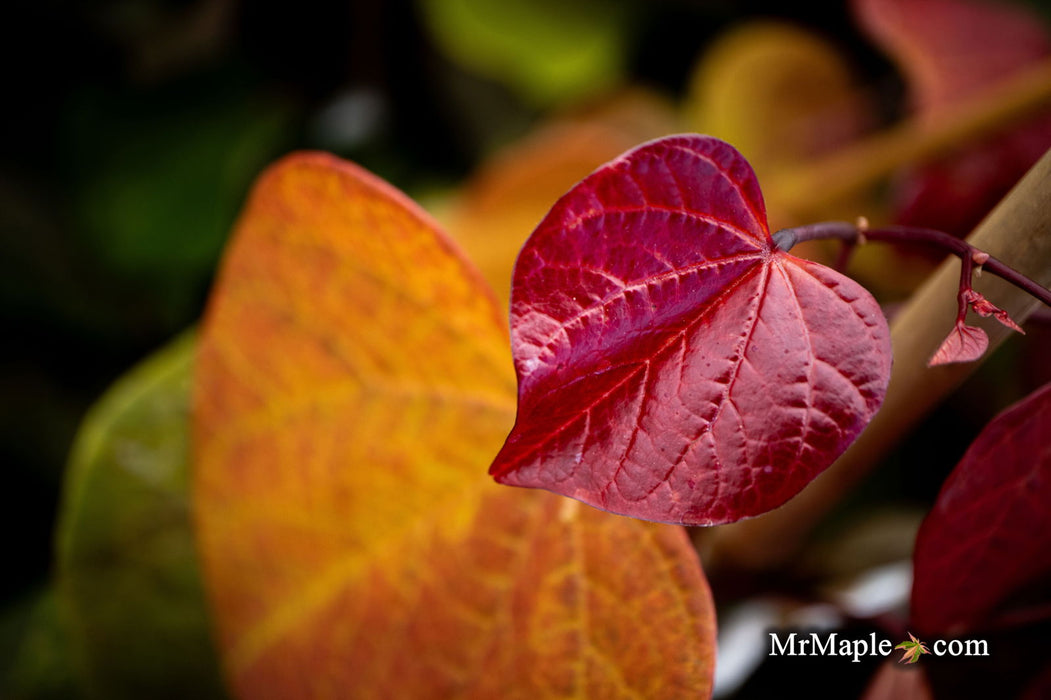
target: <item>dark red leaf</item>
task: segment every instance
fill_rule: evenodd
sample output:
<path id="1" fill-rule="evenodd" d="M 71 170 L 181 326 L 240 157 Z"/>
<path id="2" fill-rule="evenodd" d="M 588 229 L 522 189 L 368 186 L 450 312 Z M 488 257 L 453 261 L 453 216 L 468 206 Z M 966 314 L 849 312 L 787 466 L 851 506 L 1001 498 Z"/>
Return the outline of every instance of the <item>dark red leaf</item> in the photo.
<path id="1" fill-rule="evenodd" d="M 890 368 L 889 331 L 877 303 L 862 287 L 833 271 L 778 250 L 769 235 L 762 196 L 750 165 L 730 146 L 712 137 L 681 135 L 649 142 L 602 167 L 561 198 L 528 240 L 515 267 L 511 309 L 512 343 L 519 384 L 518 421 L 489 472 L 501 483 L 553 490 L 606 510 L 652 520 L 692 524 L 723 523 L 762 513 L 788 501 L 851 443 L 882 403 Z"/>
<path id="2" fill-rule="evenodd" d="M 981 629 L 1009 596 L 1051 574 L 1051 424 L 1051 383 L 1002 413 L 982 431 L 943 486 L 936 503 L 919 531 L 914 556 L 914 581 L 912 595 L 912 621 L 923 634 L 958 635 Z"/>

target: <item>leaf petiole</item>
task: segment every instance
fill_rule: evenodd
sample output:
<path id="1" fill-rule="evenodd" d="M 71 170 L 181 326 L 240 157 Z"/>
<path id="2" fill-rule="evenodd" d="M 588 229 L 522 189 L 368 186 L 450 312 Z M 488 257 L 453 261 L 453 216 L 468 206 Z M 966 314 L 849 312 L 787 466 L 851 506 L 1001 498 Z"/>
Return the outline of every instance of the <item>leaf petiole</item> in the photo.
<path id="1" fill-rule="evenodd" d="M 925 245 L 943 250 L 971 263 L 978 263 L 980 269 L 987 271 L 1022 289 L 1045 304 L 1051 307 L 1051 291 L 992 256 L 976 248 L 963 240 L 944 232 L 917 227 L 891 226 L 869 229 L 846 222 L 833 221 L 811 224 L 778 231 L 771 236 L 779 250 L 787 251 L 797 243 L 811 240 L 834 239 L 850 244 L 857 244 L 863 240 Z M 974 266 L 966 265 L 969 270 Z"/>
<path id="2" fill-rule="evenodd" d="M 845 247 L 839 261 L 845 266 L 846 258 L 854 247 L 869 240 L 887 242 L 919 244 L 942 249 L 959 257 L 961 261 L 957 317 L 952 331 L 928 362 L 929 366 L 975 360 L 983 354 L 988 345 L 988 337 L 981 328 L 965 325 L 968 308 L 983 317 L 992 316 L 1009 329 L 1025 333 L 1005 312 L 972 288 L 973 274 L 984 269 L 1027 292 L 1045 304 L 1051 307 L 1051 291 L 1007 265 L 963 240 L 944 232 L 921 228 L 894 226 L 875 229 L 868 228 L 866 220 L 862 219 L 856 224 L 841 222 L 824 222 L 776 231 L 771 238 L 778 249 L 786 252 L 798 242 L 822 239 L 843 240 Z"/>

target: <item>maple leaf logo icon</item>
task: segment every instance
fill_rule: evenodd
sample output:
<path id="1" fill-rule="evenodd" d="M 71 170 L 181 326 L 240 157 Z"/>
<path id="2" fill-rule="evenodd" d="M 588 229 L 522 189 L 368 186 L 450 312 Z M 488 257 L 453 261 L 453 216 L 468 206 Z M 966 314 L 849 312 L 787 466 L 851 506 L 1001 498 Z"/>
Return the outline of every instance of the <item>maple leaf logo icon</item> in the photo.
<path id="1" fill-rule="evenodd" d="M 910 641 L 904 641 L 893 648 L 905 650 L 899 662 L 912 664 L 918 661 L 921 655 L 930 653 L 925 644 L 909 632 Z"/>

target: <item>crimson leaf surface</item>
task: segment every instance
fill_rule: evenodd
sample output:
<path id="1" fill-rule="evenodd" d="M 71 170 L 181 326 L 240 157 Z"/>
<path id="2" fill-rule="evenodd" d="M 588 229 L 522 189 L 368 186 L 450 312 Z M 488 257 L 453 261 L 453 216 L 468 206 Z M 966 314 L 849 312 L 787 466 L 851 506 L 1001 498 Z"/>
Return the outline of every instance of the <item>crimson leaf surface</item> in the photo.
<path id="1" fill-rule="evenodd" d="M 726 523 L 765 512 L 787 501 L 833 461 L 855 439 L 883 401 L 890 368 L 889 328 L 876 302 L 861 286 L 832 270 L 781 251 L 770 237 L 762 195 L 751 167 L 735 149 L 716 138 L 681 134 L 646 143 L 593 172 L 557 202 L 523 247 L 515 267 L 511 306 L 512 347 L 518 380 L 517 422 L 489 471 L 502 484 L 549 489 L 606 510 L 650 520 L 690 524 Z"/>
<path id="2" fill-rule="evenodd" d="M 914 577 L 911 611 L 914 626 L 928 634 L 961 635 L 992 627 L 996 613 L 1005 609 L 1047 606 L 1046 583 L 1051 573 L 1051 444 L 1051 383 L 997 416 L 975 440 L 943 486 L 934 507 L 919 530 L 914 556 Z M 1014 617 L 1022 620 L 1025 611 L 1014 610 Z M 1033 600 L 1032 591 L 1045 593 Z"/>

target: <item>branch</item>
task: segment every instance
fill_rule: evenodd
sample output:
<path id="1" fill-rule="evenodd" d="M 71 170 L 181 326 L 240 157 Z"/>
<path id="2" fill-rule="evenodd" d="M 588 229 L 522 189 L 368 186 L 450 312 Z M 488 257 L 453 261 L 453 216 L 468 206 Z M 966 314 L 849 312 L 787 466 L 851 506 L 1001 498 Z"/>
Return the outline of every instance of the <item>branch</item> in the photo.
<path id="1" fill-rule="evenodd" d="M 978 264 L 979 268 L 1001 278 L 1028 293 L 1051 307 L 1051 291 L 998 259 L 964 240 L 940 231 L 915 227 L 891 226 L 873 229 L 845 222 L 823 222 L 778 231 L 772 235 L 777 247 L 787 252 L 796 243 L 815 240 L 830 239 L 841 240 L 848 244 L 876 241 L 923 245 L 940 249 L 961 259 L 963 266 L 963 272 L 969 287 L 971 276 L 972 262 Z"/>

